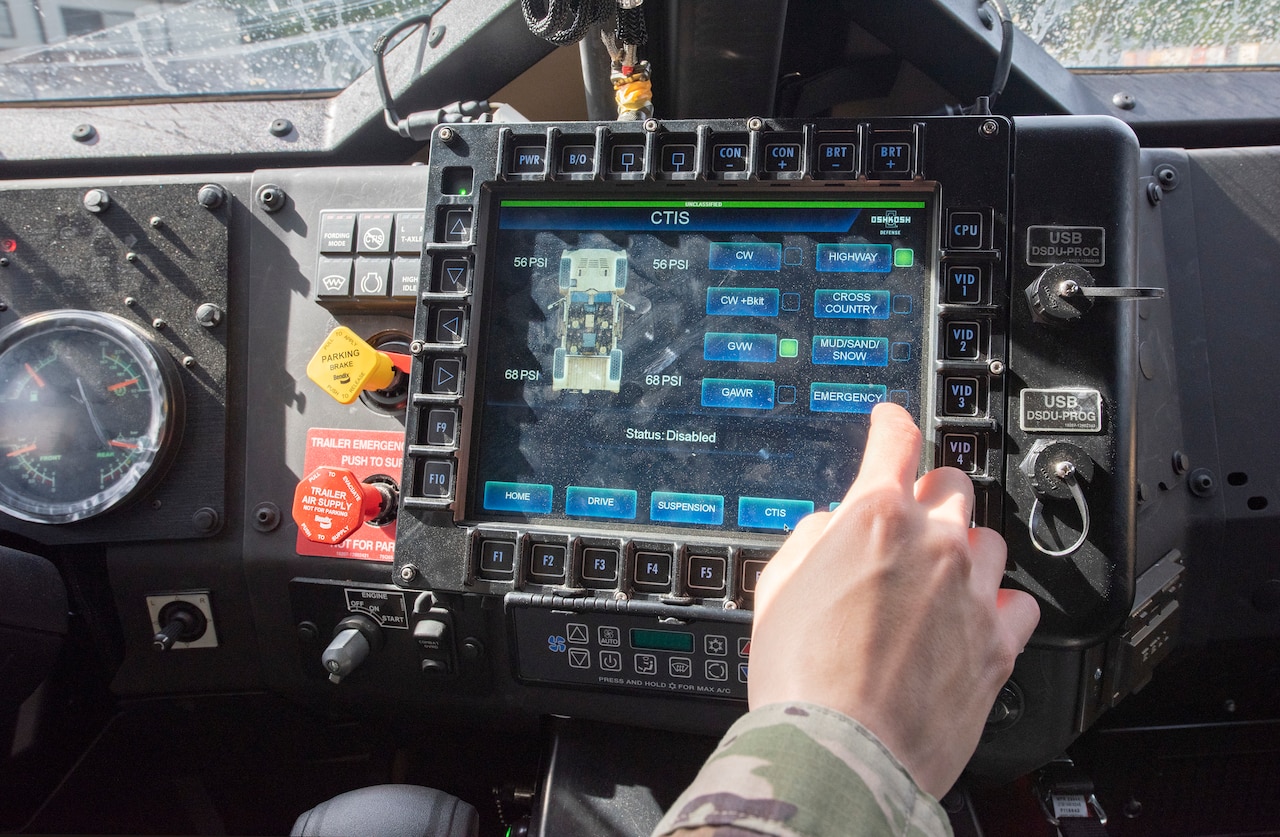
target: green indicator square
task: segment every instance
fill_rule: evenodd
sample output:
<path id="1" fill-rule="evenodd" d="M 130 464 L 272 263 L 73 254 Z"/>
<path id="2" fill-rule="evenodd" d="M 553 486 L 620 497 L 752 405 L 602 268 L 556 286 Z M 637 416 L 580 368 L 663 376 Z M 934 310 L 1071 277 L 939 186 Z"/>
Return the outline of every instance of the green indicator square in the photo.
<path id="1" fill-rule="evenodd" d="M 778 352 L 780 357 L 791 358 L 798 356 L 798 341 L 794 339 L 780 339 L 778 346 Z"/>
<path id="2" fill-rule="evenodd" d="M 914 266 L 914 251 L 909 248 L 899 248 L 894 251 L 894 257 L 893 262 L 895 267 L 905 268 Z"/>

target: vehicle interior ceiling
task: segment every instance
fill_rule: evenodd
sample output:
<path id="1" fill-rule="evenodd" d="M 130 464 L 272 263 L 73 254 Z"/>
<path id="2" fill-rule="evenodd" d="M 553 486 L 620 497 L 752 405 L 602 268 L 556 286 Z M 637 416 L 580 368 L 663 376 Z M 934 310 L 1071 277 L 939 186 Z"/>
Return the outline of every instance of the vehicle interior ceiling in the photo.
<path id="1" fill-rule="evenodd" d="M 372 68 L 331 91 L 39 97 L 0 105 L 0 623 L 0 832 L 35 834 L 286 834 L 300 813 L 344 791 L 393 782 L 439 787 L 478 808 L 482 834 L 647 835 L 745 705 L 753 580 L 799 515 L 838 501 L 860 454 L 870 402 L 893 399 L 910 409 L 930 440 L 921 466 L 957 465 L 975 478 L 978 522 L 1002 531 L 1011 546 L 1006 583 L 1037 596 L 1043 621 L 997 701 L 968 771 L 944 802 L 957 835 L 1056 834 L 1075 816 L 1112 835 L 1280 835 L 1280 460 L 1261 438 L 1280 401 L 1280 296 L 1280 79 L 1273 68 L 1067 69 L 1021 29 L 1010 29 L 1011 65 L 1001 67 L 1003 3 L 951 0 L 806 3 L 769 0 L 650 0 L 642 5 L 652 108 L 619 122 L 608 50 L 596 35 L 562 48 L 531 34 L 518 1 L 449 0 L 385 52 L 394 113 L 386 115 Z M 50 59 L 23 78 L 69 78 L 75 69 Z M 839 237 L 819 226 L 843 211 Z M 432 10 L 397 6 L 399 20 Z"/>

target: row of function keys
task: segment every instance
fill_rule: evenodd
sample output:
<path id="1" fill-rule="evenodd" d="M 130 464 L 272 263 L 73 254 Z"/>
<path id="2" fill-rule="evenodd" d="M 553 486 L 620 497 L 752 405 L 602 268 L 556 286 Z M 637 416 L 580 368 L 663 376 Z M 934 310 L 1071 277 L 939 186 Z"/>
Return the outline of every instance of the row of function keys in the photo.
<path id="1" fill-rule="evenodd" d="M 771 555 L 763 552 L 740 550 L 735 554 L 723 547 L 676 546 L 671 544 L 647 543 L 592 542 L 584 539 L 571 543 L 565 537 L 530 535 L 522 538 L 512 534 L 480 532 L 476 535 L 473 551 L 473 570 L 479 580 L 494 582 L 512 582 L 516 585 L 539 585 L 711 599 L 750 598 Z"/>
<path id="2" fill-rule="evenodd" d="M 548 136 L 505 132 L 499 176 L 509 179 L 593 179 L 634 180 L 649 177 L 665 180 L 720 179 L 839 179 L 908 180 L 923 173 L 922 150 L 916 130 L 890 130 L 694 132 L 660 132 L 614 131 L 585 134 L 549 132 Z"/>

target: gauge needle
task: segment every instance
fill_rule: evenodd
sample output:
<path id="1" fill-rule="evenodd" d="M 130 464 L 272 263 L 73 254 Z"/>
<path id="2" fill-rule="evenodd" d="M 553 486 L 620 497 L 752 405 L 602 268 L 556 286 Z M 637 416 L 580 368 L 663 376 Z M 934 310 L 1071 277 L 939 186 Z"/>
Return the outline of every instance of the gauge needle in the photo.
<path id="1" fill-rule="evenodd" d="M 140 445 L 120 440 L 110 440 L 110 446 L 133 450 L 139 449 Z"/>
<path id="2" fill-rule="evenodd" d="M 108 386 L 106 390 L 114 392 L 139 382 L 139 378 L 135 377 Z"/>
<path id="3" fill-rule="evenodd" d="M 81 398 L 81 402 L 85 407 L 96 435 L 104 446 L 110 446 L 111 442 L 93 410 L 81 379 L 77 377 L 76 382 Z"/>
<path id="4" fill-rule="evenodd" d="M 8 457 L 15 457 L 37 450 L 37 444 L 30 444 L 10 451 L 5 455 Z"/>
<path id="5" fill-rule="evenodd" d="M 30 364 L 24 364 L 24 368 L 32 379 L 36 383 L 38 387 L 43 388 L 45 387 L 45 383 L 41 376 L 37 372 Z"/>

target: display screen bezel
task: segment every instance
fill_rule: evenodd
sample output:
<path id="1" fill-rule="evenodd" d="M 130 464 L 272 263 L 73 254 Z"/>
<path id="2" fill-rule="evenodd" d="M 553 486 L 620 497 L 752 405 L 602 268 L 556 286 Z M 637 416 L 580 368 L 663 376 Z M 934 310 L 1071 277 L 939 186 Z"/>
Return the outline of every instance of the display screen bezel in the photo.
<path id="1" fill-rule="evenodd" d="M 921 181 L 888 187 L 884 183 L 863 186 L 842 184 L 842 188 L 823 188 L 810 184 L 673 184 L 649 183 L 618 189 L 616 184 L 558 184 L 505 183 L 496 181 L 481 184 L 478 195 L 473 332 L 475 336 L 468 353 L 470 366 L 466 421 L 468 448 L 460 473 L 459 502 L 455 515 L 458 524 L 493 523 L 508 525 L 533 525 L 580 531 L 599 531 L 620 534 L 639 532 L 668 536 L 695 534 L 703 539 L 721 537 L 733 540 L 784 536 L 788 530 L 777 532 L 733 525 L 714 526 L 656 522 L 647 519 L 613 520 L 572 516 L 560 511 L 547 514 L 495 511 L 484 507 L 484 481 L 480 479 L 486 388 L 492 374 L 501 374 L 487 345 L 497 288 L 495 260 L 501 255 L 499 214 L 504 201 L 636 201 L 701 203 L 718 201 L 924 203 L 919 213 L 924 222 L 922 257 L 924 278 L 921 287 L 923 320 L 919 329 L 920 370 L 912 395 L 919 408 L 912 411 L 923 428 L 931 427 L 936 412 L 935 399 L 941 240 L 941 199 L 937 182 Z M 935 452 L 926 444 L 921 456 L 921 470 L 931 467 Z"/>

